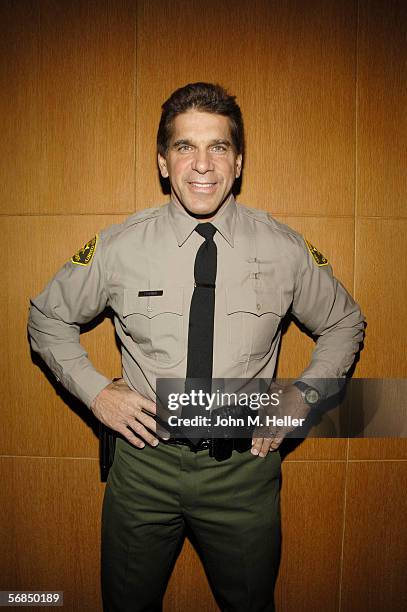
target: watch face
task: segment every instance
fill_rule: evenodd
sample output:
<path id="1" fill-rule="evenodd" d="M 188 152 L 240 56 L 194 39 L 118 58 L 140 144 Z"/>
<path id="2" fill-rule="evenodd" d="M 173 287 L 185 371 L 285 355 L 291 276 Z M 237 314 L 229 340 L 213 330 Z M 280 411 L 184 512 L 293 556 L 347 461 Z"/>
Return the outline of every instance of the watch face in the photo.
<path id="1" fill-rule="evenodd" d="M 305 393 L 305 398 L 308 404 L 316 404 L 319 400 L 319 394 L 317 390 L 313 389 L 308 389 Z"/>

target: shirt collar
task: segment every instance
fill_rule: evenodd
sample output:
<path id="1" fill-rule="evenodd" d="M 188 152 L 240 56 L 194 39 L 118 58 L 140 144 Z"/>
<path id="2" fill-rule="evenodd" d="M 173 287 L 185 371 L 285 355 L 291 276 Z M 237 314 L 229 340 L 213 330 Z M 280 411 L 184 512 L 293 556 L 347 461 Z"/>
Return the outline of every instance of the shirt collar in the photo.
<path id="1" fill-rule="evenodd" d="M 179 246 L 182 246 L 195 229 L 198 223 L 197 220 L 192 217 L 184 210 L 172 200 L 169 202 L 169 219 L 177 240 Z M 233 238 L 236 220 L 237 209 L 236 202 L 232 194 L 227 203 L 211 222 L 215 226 L 217 230 L 230 245 L 233 248 L 234 242 Z"/>

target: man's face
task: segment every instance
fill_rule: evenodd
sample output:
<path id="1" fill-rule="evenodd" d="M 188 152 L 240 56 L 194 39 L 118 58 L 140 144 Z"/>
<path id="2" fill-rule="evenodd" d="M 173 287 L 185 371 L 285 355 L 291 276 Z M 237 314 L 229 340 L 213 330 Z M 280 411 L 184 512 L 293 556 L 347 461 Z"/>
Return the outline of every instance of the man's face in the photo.
<path id="1" fill-rule="evenodd" d="M 172 197 L 175 202 L 181 205 L 192 215 L 205 215 L 206 219 L 211 218 L 230 195 L 235 179 L 240 176 L 242 160 L 242 155 L 237 155 L 232 144 L 229 119 L 221 115 L 192 110 L 176 116 L 173 126 L 173 131 L 166 157 L 158 155 L 158 161 L 161 174 L 165 178 L 169 177 Z"/>

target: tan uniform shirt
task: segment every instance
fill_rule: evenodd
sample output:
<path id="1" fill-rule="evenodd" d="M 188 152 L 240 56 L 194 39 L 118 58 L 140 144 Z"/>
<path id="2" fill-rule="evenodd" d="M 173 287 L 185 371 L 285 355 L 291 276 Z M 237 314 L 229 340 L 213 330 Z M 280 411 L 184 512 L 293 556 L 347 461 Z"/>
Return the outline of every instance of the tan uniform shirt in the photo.
<path id="1" fill-rule="evenodd" d="M 89 406 L 96 395 L 111 381 L 94 368 L 79 340 L 80 325 L 92 320 L 108 306 L 114 311 L 116 331 L 122 346 L 123 375 L 130 386 L 151 399 L 155 399 L 156 378 L 185 378 L 186 368 L 189 310 L 194 284 L 194 260 L 203 238 L 194 230 L 198 222 L 171 201 L 166 205 L 134 214 L 123 223 L 104 230 L 82 253 L 65 264 L 39 296 L 32 300 L 28 328 L 33 350 L 39 353 L 57 378 L 72 393 Z M 350 367 L 363 335 L 363 317 L 358 306 L 341 284 L 333 277 L 331 267 L 297 232 L 273 219 L 266 213 L 238 204 L 232 199 L 213 221 L 218 257 L 216 288 L 213 373 L 214 378 L 273 378 L 281 334 L 281 322 L 288 310 L 318 338 L 311 363 L 300 377 L 313 379 L 342 377 Z M 139 292 L 156 291 L 162 295 L 139 296 Z"/>

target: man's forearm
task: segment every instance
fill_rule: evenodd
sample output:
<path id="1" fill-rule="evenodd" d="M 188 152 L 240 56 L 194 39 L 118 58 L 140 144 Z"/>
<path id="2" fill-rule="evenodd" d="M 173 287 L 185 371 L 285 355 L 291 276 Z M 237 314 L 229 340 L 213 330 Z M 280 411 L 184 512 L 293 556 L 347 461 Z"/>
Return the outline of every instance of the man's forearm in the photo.
<path id="1" fill-rule="evenodd" d="M 57 380 L 71 393 L 89 407 L 94 399 L 103 388 L 110 384 L 111 380 L 97 371 L 89 359 L 86 351 L 80 343 L 80 335 L 79 326 L 66 324 L 62 321 L 48 318 L 32 303 L 28 324 L 28 330 L 31 346 L 34 352 L 38 353 L 52 372 Z"/>
<path id="2" fill-rule="evenodd" d="M 310 379 L 309 384 L 318 389 L 322 397 L 328 397 L 336 393 L 341 388 L 338 379 L 343 378 L 351 367 L 363 339 L 364 331 L 364 317 L 356 305 L 355 309 L 334 326 L 326 330 L 318 337 L 311 361 L 307 368 L 300 374 L 299 379 L 304 380 Z M 332 379 L 330 382 L 323 379 Z"/>

